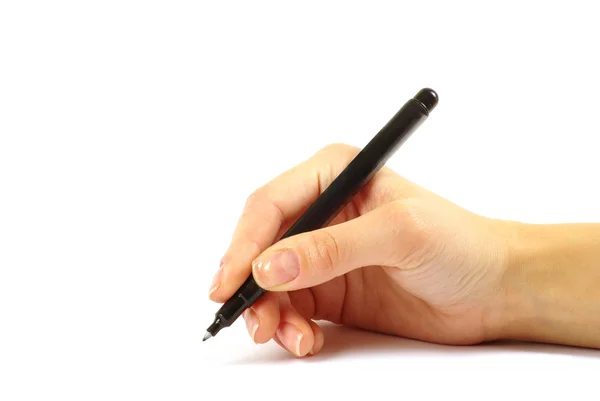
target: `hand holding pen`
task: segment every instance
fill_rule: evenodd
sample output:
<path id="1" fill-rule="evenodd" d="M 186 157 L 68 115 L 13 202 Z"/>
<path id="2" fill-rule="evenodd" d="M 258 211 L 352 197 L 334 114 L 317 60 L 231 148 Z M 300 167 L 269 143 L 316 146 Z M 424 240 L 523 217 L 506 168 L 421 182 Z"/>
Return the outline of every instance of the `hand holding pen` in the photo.
<path id="1" fill-rule="evenodd" d="M 402 177 L 385 166 L 368 167 L 375 173 L 360 184 L 344 184 L 344 174 L 364 150 L 341 144 L 326 147 L 301 164 L 285 172 L 253 193 L 249 198 L 210 290 L 210 299 L 223 304 L 205 339 L 231 324 L 242 313 L 250 336 L 257 344 L 273 340 L 296 356 L 314 355 L 322 349 L 325 339 L 316 321 L 323 320 L 373 331 L 444 344 L 473 344 L 501 339 L 551 342 L 600 348 L 600 296 L 598 291 L 585 291 L 589 285 L 597 285 L 598 270 L 592 261 L 600 259 L 600 225 L 535 225 L 487 218 L 468 211 Z M 343 195 L 334 202 L 324 194 L 337 181 Z M 294 232 L 294 227 L 313 224 L 323 226 Z M 564 280 L 565 271 L 574 271 L 571 280 Z M 350 196 L 350 187 L 360 188 Z M 331 213 L 336 202 L 341 208 Z M 551 250 L 561 247 L 563 254 Z M 575 323 L 580 331 L 570 330 Z"/>

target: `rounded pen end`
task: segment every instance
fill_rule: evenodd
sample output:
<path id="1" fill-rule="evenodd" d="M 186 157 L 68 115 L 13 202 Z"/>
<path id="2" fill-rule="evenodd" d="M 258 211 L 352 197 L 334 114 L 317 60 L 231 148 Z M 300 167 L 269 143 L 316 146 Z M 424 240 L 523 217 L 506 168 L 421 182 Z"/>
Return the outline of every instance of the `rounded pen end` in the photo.
<path id="1" fill-rule="evenodd" d="M 429 88 L 423 88 L 415 95 L 414 99 L 418 101 L 430 112 L 437 106 L 439 99 L 437 93 L 433 90 Z"/>

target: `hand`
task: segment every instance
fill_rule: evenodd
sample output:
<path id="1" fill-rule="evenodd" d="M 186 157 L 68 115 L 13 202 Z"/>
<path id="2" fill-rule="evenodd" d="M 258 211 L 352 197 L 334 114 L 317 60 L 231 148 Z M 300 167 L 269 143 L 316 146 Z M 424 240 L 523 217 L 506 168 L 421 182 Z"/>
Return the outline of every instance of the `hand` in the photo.
<path id="1" fill-rule="evenodd" d="M 498 319 L 502 312 L 502 280 L 508 258 L 507 242 L 502 234 L 504 223 L 473 214 L 401 177 L 385 166 L 328 227 L 275 242 L 346 166 L 360 149 L 337 144 L 328 146 L 303 163 L 286 172 L 256 191 L 249 197 L 210 291 L 210 300 L 224 303 L 252 272 L 259 285 L 269 291 L 243 314 L 249 333 L 256 343 L 264 343 L 272 339 L 297 357 L 319 352 L 324 342 L 323 333 L 314 320 L 323 320 L 379 332 L 444 344 L 473 344 L 497 338 Z"/>

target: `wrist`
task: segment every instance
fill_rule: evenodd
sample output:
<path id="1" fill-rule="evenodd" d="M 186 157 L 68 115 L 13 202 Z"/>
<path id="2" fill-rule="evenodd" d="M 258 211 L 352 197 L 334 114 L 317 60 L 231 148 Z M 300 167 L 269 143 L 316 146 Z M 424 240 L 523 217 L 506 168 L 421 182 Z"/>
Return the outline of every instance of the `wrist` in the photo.
<path id="1" fill-rule="evenodd" d="M 506 222 L 507 228 L 504 232 L 507 248 L 507 259 L 501 285 L 498 319 L 496 327 L 498 339 L 505 340 L 535 341 L 537 334 L 532 331 L 543 318 L 539 309 L 536 305 L 544 291 L 538 278 L 534 277 L 538 266 L 544 264 L 541 260 L 546 252 L 545 248 L 549 245 L 540 240 L 536 240 L 539 236 L 534 233 L 536 227 L 524 223 L 512 222 Z"/>
<path id="2" fill-rule="evenodd" d="M 599 225 L 570 224 L 543 225 L 507 222 L 506 238 L 508 257 L 501 283 L 501 307 L 498 316 L 497 339 L 553 343 L 582 346 L 600 346 L 600 298 L 597 289 L 600 284 L 600 233 Z"/>

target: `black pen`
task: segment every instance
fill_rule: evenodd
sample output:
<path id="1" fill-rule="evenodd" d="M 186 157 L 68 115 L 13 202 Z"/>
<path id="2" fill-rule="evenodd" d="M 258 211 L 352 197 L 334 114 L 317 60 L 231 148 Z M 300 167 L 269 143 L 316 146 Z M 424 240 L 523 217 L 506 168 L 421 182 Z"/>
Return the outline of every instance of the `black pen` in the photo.
<path id="1" fill-rule="evenodd" d="M 281 239 L 324 227 L 348 204 L 356 193 L 361 190 L 382 167 L 398 148 L 425 120 L 438 103 L 438 94 L 430 88 L 424 88 L 408 101 L 404 105 L 358 154 L 341 173 L 322 193 L 298 220 L 288 230 Z M 251 274 L 230 299 L 216 312 L 214 321 L 208 328 L 203 341 L 215 336 L 222 329 L 231 325 L 246 309 L 254 304 L 266 291 L 257 285 Z"/>

